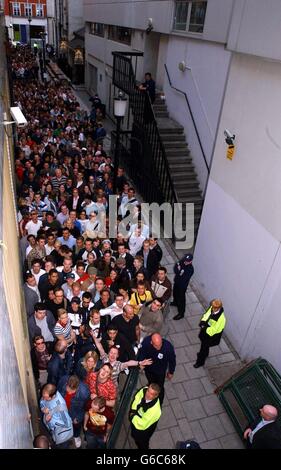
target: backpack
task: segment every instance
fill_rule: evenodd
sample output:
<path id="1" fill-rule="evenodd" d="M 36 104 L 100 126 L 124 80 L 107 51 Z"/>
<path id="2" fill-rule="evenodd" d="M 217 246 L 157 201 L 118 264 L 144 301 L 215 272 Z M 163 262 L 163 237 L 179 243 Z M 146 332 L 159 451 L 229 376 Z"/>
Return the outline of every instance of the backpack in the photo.
<path id="1" fill-rule="evenodd" d="M 50 421 L 46 421 L 45 414 L 43 419 L 44 423 L 51 434 L 52 438 L 56 445 L 62 444 L 67 441 L 73 437 L 73 427 L 71 418 L 69 415 L 66 404 L 63 398 L 58 391 L 51 401 L 47 401 L 41 400 L 40 405 L 41 409 L 44 407 L 48 408 L 52 417 Z"/>

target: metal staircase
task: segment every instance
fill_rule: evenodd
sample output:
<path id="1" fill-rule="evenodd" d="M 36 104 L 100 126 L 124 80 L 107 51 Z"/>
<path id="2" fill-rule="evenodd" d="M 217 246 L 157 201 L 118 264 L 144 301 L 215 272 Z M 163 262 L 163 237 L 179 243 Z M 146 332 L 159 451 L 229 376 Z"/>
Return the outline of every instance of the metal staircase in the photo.
<path id="1" fill-rule="evenodd" d="M 153 106 L 147 93 L 139 90 L 135 77 L 131 58 L 142 53 L 127 53 L 113 52 L 113 84 L 128 95 L 130 108 L 133 116 L 132 128 L 122 132 L 123 157 L 122 162 L 137 188 L 147 202 L 152 202 L 189 203 L 194 203 L 194 238 L 196 239 L 203 203 L 203 199 L 190 153 L 185 138 L 183 127 L 170 118 L 165 102 L 158 95 Z M 185 203 L 183 209 L 183 220 L 185 220 Z"/>
<path id="2" fill-rule="evenodd" d="M 173 183 L 178 202 L 184 203 L 190 202 L 194 202 L 194 224 L 195 238 L 197 233 L 200 221 L 203 203 L 202 191 L 200 190 L 198 180 L 185 136 L 183 127 L 170 118 L 166 104 L 159 95 L 156 99 L 153 107 L 158 128 L 164 146 Z"/>

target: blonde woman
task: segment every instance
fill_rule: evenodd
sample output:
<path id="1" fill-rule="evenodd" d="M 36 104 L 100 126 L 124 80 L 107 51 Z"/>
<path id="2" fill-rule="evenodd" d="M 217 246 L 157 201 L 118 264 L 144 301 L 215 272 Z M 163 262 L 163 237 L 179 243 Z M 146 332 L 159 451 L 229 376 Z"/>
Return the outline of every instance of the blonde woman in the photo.
<path id="1" fill-rule="evenodd" d="M 86 380 L 87 377 L 90 372 L 94 372 L 98 371 L 101 366 L 102 365 L 97 353 L 94 351 L 88 351 L 83 358 L 82 358 L 78 361 L 76 369 L 76 373 L 81 380 Z"/>

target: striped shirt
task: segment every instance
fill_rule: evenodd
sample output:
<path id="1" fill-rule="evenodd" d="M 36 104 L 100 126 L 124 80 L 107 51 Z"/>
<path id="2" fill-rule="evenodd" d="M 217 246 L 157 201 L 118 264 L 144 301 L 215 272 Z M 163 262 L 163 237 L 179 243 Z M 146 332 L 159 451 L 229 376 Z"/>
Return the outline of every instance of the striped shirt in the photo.
<path id="1" fill-rule="evenodd" d="M 67 181 L 67 178 L 64 174 L 59 180 L 57 177 L 53 177 L 51 180 L 51 181 L 54 191 L 58 191 L 60 185 L 63 184 L 65 185 Z"/>
<path id="2" fill-rule="evenodd" d="M 57 323 L 56 324 L 54 328 L 54 334 L 57 336 L 63 336 L 67 342 L 70 338 L 71 340 L 71 323 L 69 319 L 66 325 L 67 326 L 62 326 L 59 322 Z M 69 344 L 68 346 L 70 346 Z"/>

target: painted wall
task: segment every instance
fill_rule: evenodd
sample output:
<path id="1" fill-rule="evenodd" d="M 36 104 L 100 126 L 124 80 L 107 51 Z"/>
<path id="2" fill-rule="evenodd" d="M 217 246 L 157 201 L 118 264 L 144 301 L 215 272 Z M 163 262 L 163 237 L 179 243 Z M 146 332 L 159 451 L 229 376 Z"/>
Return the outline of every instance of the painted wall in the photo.
<path id="1" fill-rule="evenodd" d="M 103 38 L 87 33 L 85 35 L 86 62 L 95 66 L 98 70 L 98 87 L 97 91 L 104 103 L 109 104 L 108 100 L 110 99 L 109 95 L 110 85 L 112 81 L 112 73 L 113 59 L 112 52 L 115 51 L 125 52 L 132 51 L 144 51 L 144 36 L 143 32 L 135 30 L 132 35 L 132 39 L 131 46 Z M 140 56 L 137 63 L 137 80 L 142 81 L 143 79 L 143 60 Z M 91 86 L 89 79 L 88 66 L 86 66 L 86 87 L 90 92 Z"/>
<path id="2" fill-rule="evenodd" d="M 166 62 L 172 85 L 187 94 L 208 163 L 210 164 L 218 120 L 219 118 L 231 54 L 220 44 L 184 38 L 169 36 L 169 41 Z M 202 190 L 204 188 L 207 176 L 206 168 L 184 96 L 171 88 L 164 70 L 164 64 L 158 74 L 165 74 L 165 83 L 164 90 L 170 115 L 184 127 L 186 136 L 191 152 Z M 184 72 L 179 71 L 178 65 L 182 60 L 192 69 Z"/>
<path id="3" fill-rule="evenodd" d="M 280 186 L 281 168 L 280 116 L 281 102 L 281 64 L 239 54 L 234 54 L 231 65 L 223 110 L 220 123 L 209 184 L 195 251 L 195 276 L 204 295 L 208 300 L 217 296 L 222 297 L 228 318 L 227 334 L 236 349 L 243 358 L 252 358 L 261 355 L 272 362 L 281 372 L 281 361 L 278 347 L 281 329 L 280 310 L 280 284 L 281 280 L 280 263 L 281 220 L 280 211 L 281 190 Z M 236 135 L 236 153 L 232 161 L 226 159 L 226 146 L 223 133 L 225 127 Z"/>
<path id="4" fill-rule="evenodd" d="M 14 153 L 12 134 L 12 128 L 5 129 L 2 125 L 0 132 L 0 146 L 1 150 L 0 171 L 0 192 L 1 196 L 0 211 L 0 239 L 3 243 L 0 250 L 0 321 L 1 325 L 0 338 L 0 449 L 16 449 L 31 448 L 33 435 L 38 433 L 38 407 L 30 356 L 30 347 L 27 328 L 27 319 L 24 302 L 22 286 L 22 276 L 18 246 L 18 239 L 12 169 L 14 165 L 13 157 Z M 6 67 L 4 45 L 4 20 L 3 16 L 0 20 L 0 55 L 3 59 L 0 64 L 0 87 L 3 92 L 0 101 L 0 114 L 7 112 L 10 106 L 9 99 L 9 85 Z"/>
<path id="5" fill-rule="evenodd" d="M 141 1 L 135 0 L 84 0 L 84 16 L 89 21 L 94 21 L 108 24 L 112 24 L 146 30 L 148 18 L 152 18 L 153 22 L 154 31 L 170 34 L 172 30 L 174 11 L 174 1 L 170 0 L 145 0 Z M 208 0 L 208 6 L 205 19 L 204 33 L 199 35 L 192 33 L 178 33 L 181 35 L 193 37 L 199 37 L 205 40 L 226 43 L 229 24 L 232 8 L 233 0 Z"/>
<path id="6" fill-rule="evenodd" d="M 280 20 L 281 16 L 281 4 L 280 0 L 236 0 L 234 4 L 233 14 L 229 33 L 228 44 L 228 48 L 235 51 L 273 59 L 281 61 L 281 52 L 280 48 L 281 36 Z"/>
<path id="7" fill-rule="evenodd" d="M 81 3 L 76 0 L 68 0 L 67 6 L 68 10 L 68 39 L 70 40 L 74 38 L 73 32 L 83 28 L 84 24 L 83 9 Z"/>

